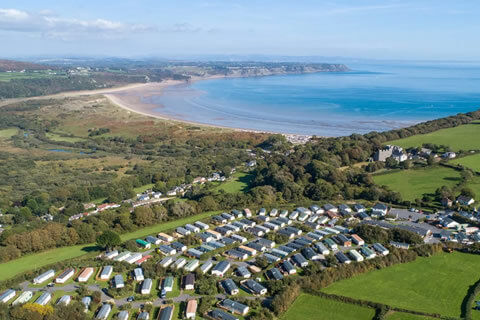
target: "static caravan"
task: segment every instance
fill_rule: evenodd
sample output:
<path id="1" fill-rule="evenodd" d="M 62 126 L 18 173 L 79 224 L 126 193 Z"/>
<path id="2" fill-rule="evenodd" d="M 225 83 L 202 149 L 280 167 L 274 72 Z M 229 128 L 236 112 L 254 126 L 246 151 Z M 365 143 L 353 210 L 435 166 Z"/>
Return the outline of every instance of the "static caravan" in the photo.
<path id="1" fill-rule="evenodd" d="M 292 260 L 300 267 L 304 268 L 304 267 L 308 266 L 308 262 L 302 254 L 298 253 L 292 256 Z"/>
<path id="2" fill-rule="evenodd" d="M 118 262 L 125 261 L 131 254 L 131 253 L 127 251 L 123 252 L 118 255 L 114 258 L 112 259 L 115 261 L 120 261 Z"/>
<path id="3" fill-rule="evenodd" d="M 376 257 L 376 255 L 374 251 L 365 246 L 361 248 L 360 251 L 365 257 L 367 259 L 371 259 Z"/>
<path id="4" fill-rule="evenodd" d="M 292 263 L 288 260 L 286 260 L 282 262 L 281 266 L 285 273 L 289 275 L 296 274 L 297 271 L 296 270 Z"/>
<path id="5" fill-rule="evenodd" d="M 58 300 L 57 305 L 69 305 L 71 301 L 72 300 L 70 295 L 65 295 L 63 296 Z"/>
<path id="6" fill-rule="evenodd" d="M 166 291 L 164 292 L 171 292 L 173 291 L 174 279 L 172 276 L 167 276 L 162 282 L 162 289 Z"/>
<path id="7" fill-rule="evenodd" d="M 78 277 L 78 282 L 87 282 L 93 274 L 94 272 L 94 268 L 88 267 L 84 269 Z"/>
<path id="8" fill-rule="evenodd" d="M 130 264 L 134 264 L 135 263 L 141 259 L 142 259 L 143 255 L 140 253 L 134 253 L 125 259 L 124 261 Z"/>
<path id="9" fill-rule="evenodd" d="M 124 283 L 123 276 L 121 275 L 118 275 L 114 276 L 114 285 L 116 289 L 124 288 Z"/>
<path id="10" fill-rule="evenodd" d="M 144 276 L 143 271 L 141 268 L 135 268 L 134 271 L 134 277 L 136 281 L 142 281 L 144 280 Z"/>
<path id="11" fill-rule="evenodd" d="M 212 275 L 217 275 L 215 276 L 223 277 L 227 271 L 228 271 L 231 266 L 231 264 L 227 261 L 220 261 L 212 270 Z"/>
<path id="12" fill-rule="evenodd" d="M 213 266 L 213 262 L 210 260 L 206 261 L 200 268 L 200 271 L 204 274 L 206 274 Z"/>
<path id="13" fill-rule="evenodd" d="M 113 266 L 105 266 L 102 270 L 102 271 L 100 275 L 100 279 L 102 280 L 106 280 L 110 279 L 111 275 L 113 271 Z"/>
<path id="14" fill-rule="evenodd" d="M 161 245 L 157 248 L 162 254 L 167 255 L 174 255 L 176 254 L 176 250 L 169 245 Z"/>
<path id="15" fill-rule="evenodd" d="M 107 319 L 112 309 L 111 305 L 107 303 L 104 303 L 100 309 L 97 314 L 96 319 L 100 319 L 104 320 Z"/>
<path id="16" fill-rule="evenodd" d="M 197 221 L 193 224 L 202 230 L 207 230 L 209 229 L 209 225 L 204 223 L 200 221 Z"/>
<path id="17" fill-rule="evenodd" d="M 189 272 L 193 272 L 197 267 L 198 269 L 199 264 L 199 260 L 194 259 L 194 260 L 189 261 L 185 266 L 184 269 Z"/>
<path id="18" fill-rule="evenodd" d="M 23 291 L 19 296 L 12 304 L 13 305 L 22 304 L 26 303 L 32 299 L 33 297 L 33 292 L 31 291 Z M 6 303 L 5 301 L 4 303 Z"/>
<path id="19" fill-rule="evenodd" d="M 147 236 L 146 238 L 146 242 L 147 241 L 152 244 L 157 245 L 158 245 L 162 242 L 161 241 L 159 238 L 151 236 Z"/>
<path id="20" fill-rule="evenodd" d="M 16 293 L 16 291 L 12 289 L 8 289 L 0 295 L 0 303 L 4 303 L 5 305 L 9 301 L 15 297 Z"/>
<path id="21" fill-rule="evenodd" d="M 144 280 L 142 284 L 141 289 L 140 291 L 142 295 L 149 295 L 151 292 L 152 286 L 153 284 L 152 279 L 148 278 Z"/>
<path id="22" fill-rule="evenodd" d="M 51 293 L 47 292 L 43 292 L 40 297 L 35 301 L 35 303 L 40 305 L 43 306 L 47 305 L 50 301 L 52 297 Z"/>
<path id="23" fill-rule="evenodd" d="M 232 279 L 226 279 L 220 282 L 220 283 L 228 295 L 235 295 L 239 293 L 239 289 L 235 283 Z"/>
<path id="24" fill-rule="evenodd" d="M 167 242 L 172 242 L 174 240 L 173 236 L 163 233 L 160 233 L 156 236 L 161 240 Z"/>
<path id="25" fill-rule="evenodd" d="M 175 258 L 171 256 L 167 257 L 166 257 L 160 261 L 160 265 L 164 268 L 166 268 L 172 264 L 175 260 Z"/>
<path id="26" fill-rule="evenodd" d="M 177 269 L 181 269 L 182 268 L 186 265 L 187 261 L 185 258 L 180 258 L 173 264 L 173 268 Z"/>
<path id="27" fill-rule="evenodd" d="M 242 281 L 242 285 L 249 291 L 253 294 L 258 295 L 264 295 L 267 293 L 267 289 L 257 282 L 253 280 L 249 279 L 247 280 Z"/>
<path id="28" fill-rule="evenodd" d="M 185 225 L 185 229 L 186 229 L 192 232 L 196 233 L 200 232 L 200 228 L 191 224 L 187 224 Z"/>
<path id="29" fill-rule="evenodd" d="M 67 268 L 69 269 L 64 270 L 55 280 L 56 283 L 63 284 L 73 277 L 74 273 L 75 273 L 75 269 L 71 268 Z"/>
<path id="30" fill-rule="evenodd" d="M 375 243 L 374 245 L 373 243 L 373 248 L 379 253 L 385 256 L 389 254 L 389 250 L 384 247 L 384 246 L 379 243 Z"/>
<path id="31" fill-rule="evenodd" d="M 115 250 L 107 252 L 104 254 L 104 258 L 108 259 L 112 259 L 117 256 L 118 256 L 119 253 L 118 250 Z"/>
<path id="32" fill-rule="evenodd" d="M 363 239 L 356 234 L 352 234 L 354 235 L 351 235 L 352 241 L 355 245 L 363 246 L 365 243 Z"/>
<path id="33" fill-rule="evenodd" d="M 340 252 L 335 253 L 335 256 L 340 263 L 349 264 L 351 263 L 351 260 L 349 259 L 348 258 L 343 252 L 339 251 Z"/>
<path id="34" fill-rule="evenodd" d="M 354 249 L 348 252 L 349 255 L 354 261 L 359 262 L 363 261 L 364 259 L 362 255 L 357 251 Z"/>
<path id="35" fill-rule="evenodd" d="M 137 246 L 138 244 L 141 248 L 146 249 L 150 249 L 151 245 L 152 244 L 144 240 L 140 239 L 136 239 Z"/>
<path id="36" fill-rule="evenodd" d="M 328 255 L 330 252 L 328 248 L 322 243 L 319 242 L 314 245 L 316 249 L 320 254 L 324 255 Z"/>

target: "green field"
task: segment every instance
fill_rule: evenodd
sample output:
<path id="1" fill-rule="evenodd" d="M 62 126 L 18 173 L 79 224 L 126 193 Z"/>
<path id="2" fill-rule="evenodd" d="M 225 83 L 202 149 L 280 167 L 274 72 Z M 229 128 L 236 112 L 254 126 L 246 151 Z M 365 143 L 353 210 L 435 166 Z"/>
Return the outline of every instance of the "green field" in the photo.
<path id="1" fill-rule="evenodd" d="M 395 265 L 391 267 L 367 273 L 335 283 L 324 290 L 325 292 L 365 300 L 387 304 L 396 307 L 430 313 L 438 313 L 445 316 L 459 317 L 461 313 L 461 305 L 470 285 L 474 284 L 480 277 L 480 270 L 478 266 L 480 262 L 480 256 L 455 252 L 450 254 L 444 253 L 427 258 L 418 258 L 415 262 Z"/>
<path id="2" fill-rule="evenodd" d="M 429 194 L 434 193 L 437 188 L 444 186 L 453 187 L 460 182 L 460 176 L 459 172 L 449 168 L 439 166 L 422 169 L 404 170 L 390 173 L 375 175 L 373 177 L 375 183 L 380 186 L 387 185 L 391 190 L 401 193 L 403 200 L 414 200 L 418 198 L 422 198 L 423 194 Z"/>
<path id="3" fill-rule="evenodd" d="M 134 188 L 134 192 L 136 192 L 138 194 L 145 192 L 147 190 L 149 190 L 153 188 L 154 186 L 154 184 L 146 184 L 148 185 L 144 185 L 140 187 Z"/>
<path id="4" fill-rule="evenodd" d="M 451 164 L 459 165 L 458 164 L 471 169 L 477 172 L 480 172 L 480 153 L 477 154 L 460 158 L 450 161 Z"/>
<path id="5" fill-rule="evenodd" d="M 480 122 L 472 122 L 474 123 L 459 126 L 453 128 L 443 129 L 427 134 L 421 135 L 417 135 L 402 139 L 390 141 L 385 144 L 391 144 L 401 146 L 405 148 L 414 147 L 420 147 L 425 143 L 429 143 L 449 146 L 453 151 L 466 150 L 480 150 L 480 139 L 473 139 L 471 138 L 480 136 Z"/>
<path id="6" fill-rule="evenodd" d="M 374 317 L 375 313 L 374 309 L 354 305 L 307 294 L 301 294 L 285 314 L 280 318 L 284 320 L 363 320 L 370 320 Z"/>
<path id="7" fill-rule="evenodd" d="M 398 312 L 394 312 L 387 317 L 387 320 L 430 320 L 434 319 L 434 318 L 417 315 L 406 313 Z"/>
<path id="8" fill-rule="evenodd" d="M 213 189 L 217 191 L 223 190 L 227 193 L 233 193 L 246 192 L 248 191 L 251 184 L 251 181 L 253 177 L 251 174 L 243 172 L 236 172 L 229 180 L 223 183 Z"/>
<path id="9" fill-rule="evenodd" d="M 89 252 L 98 252 L 98 249 L 92 244 L 88 245 L 83 245 L 53 249 L 44 252 L 28 255 L 21 258 L 0 264 L 0 282 L 30 270 L 81 256 L 86 254 Z M 155 225 L 121 235 L 122 241 L 139 238 L 155 233 L 164 231 L 211 216 L 219 212 L 206 212 L 194 216 Z"/>
<path id="10" fill-rule="evenodd" d="M 6 139 L 10 138 L 18 133 L 18 129 L 16 128 L 9 128 L 11 129 L 6 129 L 0 130 L 0 139 Z"/>
<path id="11" fill-rule="evenodd" d="M 48 72 L 41 71 L 43 72 L 23 72 L 25 73 L 17 72 L 0 72 L 0 81 L 8 81 L 16 79 L 29 79 L 48 78 L 61 77 L 65 75 L 61 74 L 53 75 L 46 73 Z"/>

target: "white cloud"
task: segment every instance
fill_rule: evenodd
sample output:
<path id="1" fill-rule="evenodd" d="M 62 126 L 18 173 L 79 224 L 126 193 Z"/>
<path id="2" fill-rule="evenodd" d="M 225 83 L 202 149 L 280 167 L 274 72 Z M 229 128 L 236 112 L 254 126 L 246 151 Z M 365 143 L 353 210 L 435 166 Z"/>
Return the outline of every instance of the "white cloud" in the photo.
<path id="1" fill-rule="evenodd" d="M 22 11 L 15 9 L 4 9 L 0 8 L 0 30 L 30 33 L 37 33 L 47 37 L 70 39 L 86 36 L 101 37 L 116 36 L 141 32 L 150 32 L 155 30 L 155 27 L 138 24 L 131 24 L 103 19 L 87 20 L 82 20 L 74 18 L 65 18 L 56 16 L 51 10 L 45 10 L 35 13 Z"/>

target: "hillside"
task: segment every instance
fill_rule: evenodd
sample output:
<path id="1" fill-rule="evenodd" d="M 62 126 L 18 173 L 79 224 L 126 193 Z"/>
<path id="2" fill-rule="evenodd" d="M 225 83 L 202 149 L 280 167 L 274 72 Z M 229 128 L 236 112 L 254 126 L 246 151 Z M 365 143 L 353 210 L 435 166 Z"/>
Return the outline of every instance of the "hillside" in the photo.
<path id="1" fill-rule="evenodd" d="M 9 60 L 0 60 L 0 72 L 12 71 L 33 70 L 43 70 L 50 69 L 50 67 L 43 65 L 32 63 L 19 61 Z"/>

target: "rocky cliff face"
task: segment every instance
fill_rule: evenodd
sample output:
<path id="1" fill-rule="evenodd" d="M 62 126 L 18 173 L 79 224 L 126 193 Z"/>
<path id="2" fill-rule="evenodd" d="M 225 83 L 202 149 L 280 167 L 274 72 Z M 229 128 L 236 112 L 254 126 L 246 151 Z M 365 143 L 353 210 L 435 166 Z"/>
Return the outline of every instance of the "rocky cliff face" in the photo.
<path id="1" fill-rule="evenodd" d="M 342 64 L 286 64 L 288 65 L 270 66 L 263 66 L 241 67 L 236 67 L 228 68 L 225 75 L 231 77 L 240 77 L 263 76 L 273 75 L 290 74 L 312 73 L 321 72 L 346 72 L 351 71 L 346 65 Z"/>

